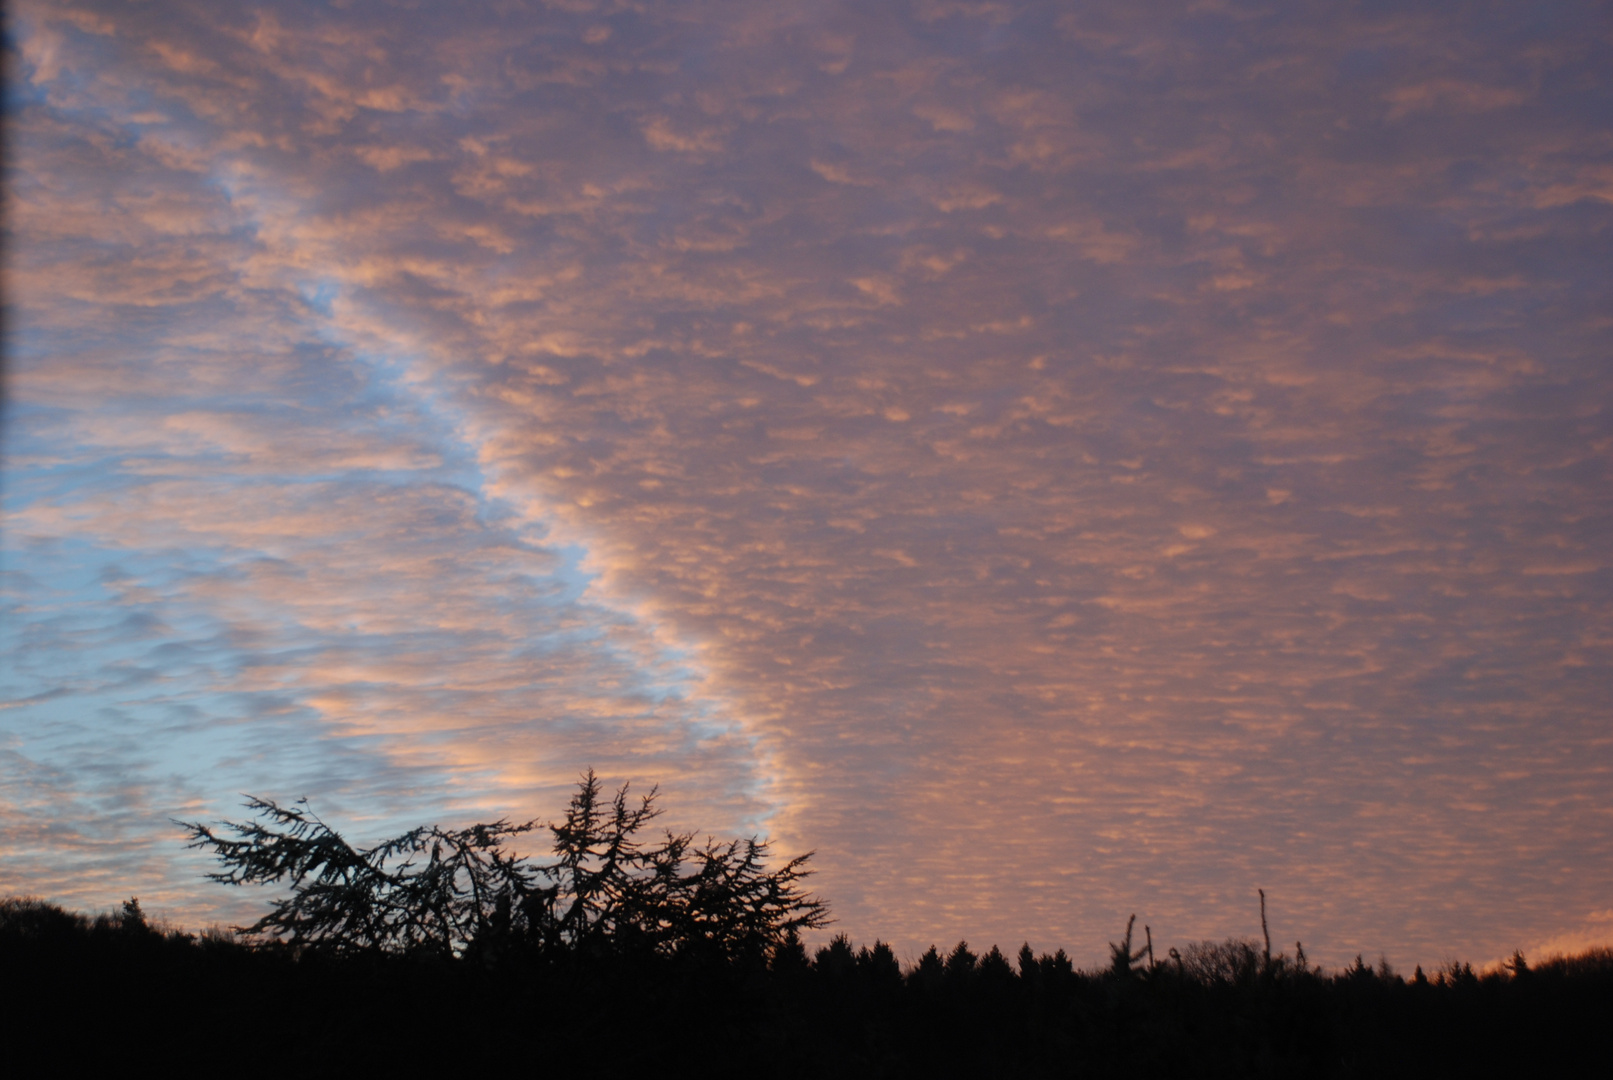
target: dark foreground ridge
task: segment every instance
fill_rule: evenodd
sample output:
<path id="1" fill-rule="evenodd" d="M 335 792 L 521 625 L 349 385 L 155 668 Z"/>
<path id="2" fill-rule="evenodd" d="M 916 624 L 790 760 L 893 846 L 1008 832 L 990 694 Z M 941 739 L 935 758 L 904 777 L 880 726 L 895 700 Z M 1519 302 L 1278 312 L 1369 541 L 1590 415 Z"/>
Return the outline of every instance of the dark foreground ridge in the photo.
<path id="1" fill-rule="evenodd" d="M 555 858 L 545 863 L 512 857 L 500 843 L 536 825 L 419 830 L 371 849 L 355 849 L 306 810 L 255 800 L 262 824 L 186 827 L 224 862 L 218 881 L 286 881 L 292 892 L 246 933 L 188 934 L 150 924 L 133 899 L 119 913 L 91 918 L 31 899 L 0 900 L 0 962 L 7 1036 L 0 1064 L 51 1061 L 50 1074 L 88 1065 L 254 1075 L 570 1074 L 717 1077 L 1022 1077 L 1108 1075 L 1191 1077 L 1481 1076 L 1554 1073 L 1600 1058 L 1613 1003 L 1613 949 L 1477 975 L 1466 964 L 1408 978 L 1361 962 L 1333 974 L 1252 941 L 1203 942 L 1155 957 L 1152 942 L 1137 948 L 1130 923 L 1105 970 L 1078 972 L 1064 955 L 932 950 L 905 971 L 886 944 L 858 948 L 841 936 L 809 956 L 797 932 L 825 924 L 827 907 L 800 891 L 804 860 L 767 871 L 765 844 L 695 844 L 685 835 L 641 845 L 636 832 L 655 815 L 652 798 L 603 800 L 590 773 L 562 823 L 547 825 Z"/>

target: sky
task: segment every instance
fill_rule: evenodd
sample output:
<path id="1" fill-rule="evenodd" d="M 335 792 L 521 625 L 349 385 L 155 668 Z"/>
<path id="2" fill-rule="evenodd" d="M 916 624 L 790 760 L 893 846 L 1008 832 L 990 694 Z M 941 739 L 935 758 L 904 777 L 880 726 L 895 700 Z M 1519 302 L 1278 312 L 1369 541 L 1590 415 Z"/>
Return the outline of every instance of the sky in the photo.
<path id="1" fill-rule="evenodd" d="M 128 897 L 183 926 L 250 920 L 266 898 L 212 885 L 173 820 L 241 819 L 243 794 L 298 800 L 359 841 L 423 824 L 557 816 L 582 770 L 660 793 L 667 828 L 769 838 L 780 856 L 815 850 L 813 884 L 853 940 L 1059 949 L 1096 964 L 1134 911 L 1162 944 L 1258 935 L 1262 887 L 1276 944 L 1335 966 L 1361 953 L 1407 967 L 1613 942 L 1613 25 L 1605 3 L 1013 2 L 281 2 L 17 0 L 9 24 L 0 738 L 0 889 L 97 911 Z"/>

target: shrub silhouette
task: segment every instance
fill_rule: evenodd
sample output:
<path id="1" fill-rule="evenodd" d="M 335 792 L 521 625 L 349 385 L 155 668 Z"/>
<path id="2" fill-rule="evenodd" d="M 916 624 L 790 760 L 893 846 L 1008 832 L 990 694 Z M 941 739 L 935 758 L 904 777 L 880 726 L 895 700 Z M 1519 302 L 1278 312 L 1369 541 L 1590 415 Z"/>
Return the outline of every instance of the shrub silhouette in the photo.
<path id="1" fill-rule="evenodd" d="M 602 797 L 600 782 L 591 769 L 580 782 L 562 821 L 544 826 L 551 836 L 552 861 L 540 862 L 514 854 L 505 846 L 540 823 L 499 821 L 457 830 L 423 826 L 369 848 L 354 847 L 301 802 L 289 807 L 251 796 L 247 804 L 260 821 L 210 825 L 182 822 L 193 848 L 210 849 L 225 867 L 208 877 L 228 885 L 289 882 L 291 895 L 275 900 L 268 914 L 238 931 L 249 938 L 339 954 L 379 953 L 478 958 L 495 963 L 504 959 L 636 953 L 766 961 L 803 930 L 828 924 L 827 904 L 801 890 L 810 853 L 768 871 L 768 844 L 754 839 L 696 845 L 692 834 L 668 834 L 656 843 L 642 842 L 639 832 L 659 815 L 655 788 L 634 803 L 625 784 L 610 800 Z"/>
<path id="2" fill-rule="evenodd" d="M 1188 944 L 1173 956 L 1180 970 L 1186 977 L 1205 985 L 1229 984 L 1254 981 L 1265 968 L 1260 947 L 1253 941 L 1230 938 L 1222 942 L 1206 941 Z"/>

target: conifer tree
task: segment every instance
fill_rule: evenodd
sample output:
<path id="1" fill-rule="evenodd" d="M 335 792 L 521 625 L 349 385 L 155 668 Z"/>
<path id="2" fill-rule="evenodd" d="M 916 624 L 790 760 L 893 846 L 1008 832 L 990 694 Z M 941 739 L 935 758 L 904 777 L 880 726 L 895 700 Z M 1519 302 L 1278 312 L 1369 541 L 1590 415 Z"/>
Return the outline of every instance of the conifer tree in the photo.
<path id="1" fill-rule="evenodd" d="M 210 849 L 225 867 L 209 878 L 230 885 L 288 882 L 291 894 L 274 901 L 267 915 L 239 931 L 250 938 L 334 952 L 428 953 L 448 957 L 474 956 L 493 962 L 517 955 L 531 958 L 637 952 L 663 955 L 692 954 L 766 962 L 801 930 L 828 924 L 827 904 L 801 890 L 810 853 L 767 870 L 768 843 L 755 839 L 697 845 L 692 834 L 667 833 L 661 841 L 645 842 L 638 834 L 660 814 L 654 790 L 630 803 L 627 784 L 608 800 L 591 769 L 580 782 L 562 821 L 544 826 L 551 839 L 551 861 L 541 863 L 509 851 L 510 842 L 541 827 L 536 820 L 514 825 L 506 819 L 456 830 L 423 826 L 369 848 L 355 847 L 313 813 L 305 800 L 287 807 L 255 796 L 246 803 L 260 820 L 212 825 L 180 822 L 194 848 Z"/>

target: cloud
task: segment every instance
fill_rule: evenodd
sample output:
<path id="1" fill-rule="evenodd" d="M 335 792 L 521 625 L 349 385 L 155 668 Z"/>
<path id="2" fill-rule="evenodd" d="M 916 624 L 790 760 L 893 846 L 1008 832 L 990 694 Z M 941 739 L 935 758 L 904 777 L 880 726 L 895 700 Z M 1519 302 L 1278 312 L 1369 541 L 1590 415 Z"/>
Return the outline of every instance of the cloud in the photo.
<path id="1" fill-rule="evenodd" d="M 1394 120 L 1413 112 L 1438 109 L 1449 112 L 1489 112 L 1494 110 L 1523 104 L 1529 97 L 1519 90 L 1488 86 L 1456 79 L 1438 79 L 1399 88 L 1389 93 L 1386 98 L 1390 102 L 1389 119 Z"/>
<path id="2" fill-rule="evenodd" d="M 25 9 L 28 104 L 19 114 L 20 444 L 38 469 L 7 479 L 26 531 L 7 535 L 42 581 L 87 558 L 159 584 L 146 622 L 114 632 L 99 592 L 21 593 L 40 628 L 79 611 L 94 649 L 105 679 L 204 669 L 184 747 L 250 699 L 269 730 L 308 731 L 355 754 L 343 804 L 376 815 L 389 785 L 444 792 L 408 806 L 480 809 L 551 792 L 591 759 L 676 785 L 716 824 L 763 821 L 788 850 L 815 849 L 844 931 L 916 948 L 963 937 L 1093 950 L 1134 909 L 1180 940 L 1248 932 L 1256 884 L 1314 957 L 1386 951 L 1399 963 L 1501 952 L 1514 934 L 1549 937 L 1605 890 L 1593 849 L 1607 808 L 1602 708 L 1610 665 L 1606 202 L 1584 73 L 1606 58 L 1588 36 L 1498 13 L 1493 24 L 1292 6 L 1273 12 L 936 4 L 913 12 L 824 4 L 803 9 L 575 11 L 400 20 L 288 6 L 258 17 L 183 5 L 148 15 L 90 5 L 98 34 L 43 6 Z M 27 695 L 67 683 L 66 665 L 31 675 Z M 1557 75 L 1522 79 L 1525 51 Z M 39 745 L 28 770 L 69 758 Z"/>

